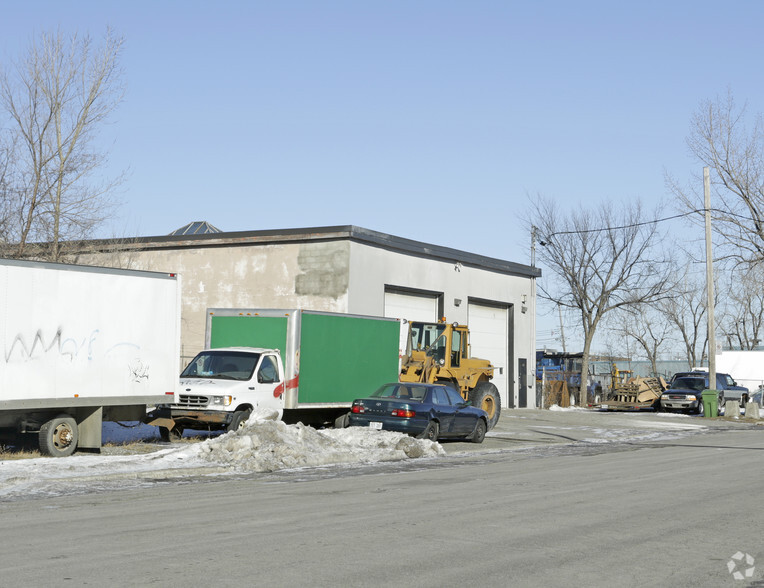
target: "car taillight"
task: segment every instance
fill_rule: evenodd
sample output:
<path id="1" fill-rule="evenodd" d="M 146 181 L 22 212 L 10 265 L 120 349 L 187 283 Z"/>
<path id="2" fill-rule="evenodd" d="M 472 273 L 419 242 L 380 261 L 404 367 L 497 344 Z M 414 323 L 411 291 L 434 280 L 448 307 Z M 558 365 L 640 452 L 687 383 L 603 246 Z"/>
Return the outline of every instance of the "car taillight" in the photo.
<path id="1" fill-rule="evenodd" d="M 351 408 L 351 412 L 355 414 L 364 413 L 366 408 L 362 405 L 353 405 Z"/>
<path id="2" fill-rule="evenodd" d="M 406 418 L 410 418 L 415 416 L 416 412 L 408 409 L 394 409 L 391 414 L 392 416 Z"/>

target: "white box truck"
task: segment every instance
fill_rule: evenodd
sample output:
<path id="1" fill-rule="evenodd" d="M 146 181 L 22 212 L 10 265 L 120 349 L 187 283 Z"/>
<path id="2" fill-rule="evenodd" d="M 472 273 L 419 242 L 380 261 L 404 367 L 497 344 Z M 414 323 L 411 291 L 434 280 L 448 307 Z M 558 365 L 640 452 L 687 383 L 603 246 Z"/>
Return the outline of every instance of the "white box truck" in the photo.
<path id="1" fill-rule="evenodd" d="M 2 348 L 0 360 L 0 432 L 17 440 L 25 435 L 34 435 L 43 454 L 55 456 L 69 455 L 77 448 L 100 451 L 103 420 L 131 421 L 144 419 L 148 407 L 165 402 L 175 394 L 180 348 L 180 283 L 177 274 L 160 273 L 14 260 L 0 260 L 0 333 Z"/>
<path id="2" fill-rule="evenodd" d="M 333 423 L 342 425 L 354 399 L 367 396 L 381 385 L 398 380 L 400 322 L 395 319 L 293 309 L 209 309 L 207 314 L 206 349 L 197 355 L 181 374 L 177 400 L 151 412 L 148 422 L 159 427 L 162 439 L 171 441 L 180 437 L 185 429 L 208 430 L 234 430 L 240 427 L 253 410 L 260 408 L 275 409 L 286 422 L 301 422 L 318 426 Z"/>

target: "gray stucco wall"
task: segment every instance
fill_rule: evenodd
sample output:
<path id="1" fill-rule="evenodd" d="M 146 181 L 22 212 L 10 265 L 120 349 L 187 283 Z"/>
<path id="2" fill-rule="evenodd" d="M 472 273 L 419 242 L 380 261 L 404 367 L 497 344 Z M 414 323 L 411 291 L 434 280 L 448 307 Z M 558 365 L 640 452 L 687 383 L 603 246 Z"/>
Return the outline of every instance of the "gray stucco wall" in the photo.
<path id="1" fill-rule="evenodd" d="M 204 347 L 206 312 L 208 308 L 302 308 L 334 312 L 347 312 L 350 246 L 349 241 L 291 243 L 271 245 L 170 249 L 126 252 L 121 258 L 114 258 L 114 254 L 83 256 L 79 263 L 91 263 L 95 265 L 119 265 L 136 269 L 179 273 L 182 284 L 182 312 L 181 355 L 189 359 Z"/>
<path id="2" fill-rule="evenodd" d="M 470 299 L 508 307 L 511 314 L 513 369 L 517 358 L 527 357 L 530 374 L 535 357 L 535 300 L 534 281 L 526 275 L 515 275 L 426 256 L 428 246 L 422 244 L 422 255 L 345 238 L 239 244 L 231 237 L 213 244 L 188 242 L 181 244 L 163 242 L 149 243 L 143 251 L 127 251 L 81 256 L 77 262 L 177 273 L 182 277 L 182 304 L 181 364 L 204 347 L 207 308 L 294 308 L 377 316 L 385 315 L 385 287 L 411 289 L 443 293 L 444 314 L 448 320 L 467 324 Z M 512 397 L 517 398 L 517 378 L 512 381 Z"/>

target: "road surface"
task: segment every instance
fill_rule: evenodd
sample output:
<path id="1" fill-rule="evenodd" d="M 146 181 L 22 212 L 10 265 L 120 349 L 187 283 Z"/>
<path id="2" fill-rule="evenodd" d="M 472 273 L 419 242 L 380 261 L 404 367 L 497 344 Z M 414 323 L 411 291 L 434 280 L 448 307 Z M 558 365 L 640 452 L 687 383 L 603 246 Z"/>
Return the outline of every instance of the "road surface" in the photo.
<path id="1" fill-rule="evenodd" d="M 764 549 L 762 545 L 762 466 L 764 435 L 758 426 L 727 430 L 723 427 L 671 441 L 638 440 L 621 443 L 539 443 L 522 450 L 467 454 L 449 444 L 449 458 L 425 462 L 242 477 L 234 479 L 160 483 L 144 488 L 0 503 L 3 548 L 0 554 L 0 577 L 6 586 L 241 586 L 668 586 L 675 587 L 764 585 Z M 580 427 L 542 429 L 539 434 L 585 438 Z M 735 581 L 733 573 L 752 569 L 748 578 Z"/>

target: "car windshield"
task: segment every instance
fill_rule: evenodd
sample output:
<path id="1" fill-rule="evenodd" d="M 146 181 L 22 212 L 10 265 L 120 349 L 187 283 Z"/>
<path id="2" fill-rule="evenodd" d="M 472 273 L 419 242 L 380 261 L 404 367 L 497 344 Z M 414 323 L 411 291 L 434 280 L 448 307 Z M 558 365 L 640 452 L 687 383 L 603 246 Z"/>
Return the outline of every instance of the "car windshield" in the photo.
<path id="1" fill-rule="evenodd" d="M 408 384 L 395 383 L 383 385 L 370 396 L 376 398 L 389 398 L 403 400 L 422 401 L 426 395 L 427 388 L 423 386 Z"/>
<path id="2" fill-rule="evenodd" d="M 678 389 L 684 389 L 696 391 L 703 391 L 706 387 L 705 380 L 700 378 L 684 378 L 680 377 L 675 380 L 671 388 Z"/>
<path id="3" fill-rule="evenodd" d="M 246 381 L 250 379 L 260 357 L 259 353 L 253 353 L 226 351 L 206 351 L 197 355 L 191 363 L 181 372 L 181 377 L 190 378 L 214 378 Z"/>

